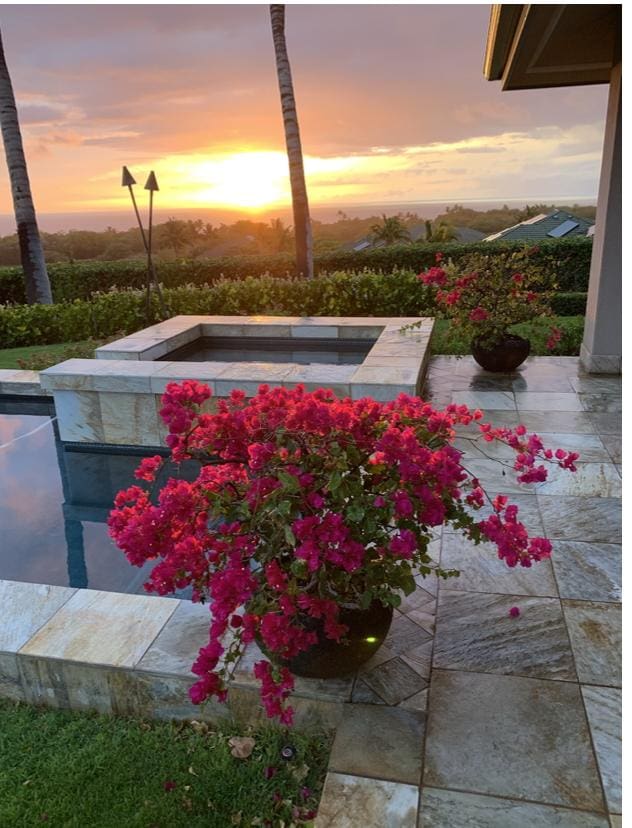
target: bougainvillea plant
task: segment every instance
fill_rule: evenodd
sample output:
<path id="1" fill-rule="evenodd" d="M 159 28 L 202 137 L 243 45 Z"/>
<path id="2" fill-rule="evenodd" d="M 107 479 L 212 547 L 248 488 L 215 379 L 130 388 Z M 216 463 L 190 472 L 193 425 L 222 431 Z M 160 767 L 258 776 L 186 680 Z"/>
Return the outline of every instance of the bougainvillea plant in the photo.
<path id="1" fill-rule="evenodd" d="M 487 502 L 483 489 L 462 464 L 462 453 L 452 445 L 456 426 L 478 423 L 483 441 L 501 440 L 514 448 L 517 479 L 526 484 L 546 479 L 546 460 L 573 471 L 577 454 L 545 449 L 540 439 L 520 426 L 512 430 L 481 423 L 482 413 L 452 404 L 441 412 L 419 399 L 403 395 L 391 402 L 339 399 L 330 391 L 261 387 L 252 399 L 235 390 L 228 399 L 210 400 L 211 389 L 192 380 L 166 387 L 161 415 L 169 429 L 168 444 L 175 463 L 194 457 L 202 465 L 194 482 L 171 478 L 153 499 L 150 486 L 135 485 L 118 494 L 109 521 L 111 535 L 134 566 L 157 560 L 145 588 L 162 596 L 192 585 L 193 600 L 211 603 L 210 639 L 191 668 L 199 678 L 189 693 L 196 704 L 212 696 L 226 700 L 228 681 L 247 644 L 256 640 L 279 661 L 290 659 L 315 643 L 315 633 L 303 627 L 304 618 L 321 619 L 326 637 L 343 642 L 346 630 L 339 620 L 340 606 L 368 607 L 374 599 L 393 607 L 415 589 L 415 575 L 450 577 L 431 559 L 428 549 L 435 528 L 448 523 L 476 543 L 491 540 L 508 567 L 527 566 L 548 557 L 552 546 L 545 538 L 529 538 L 515 507 L 497 495 L 482 520 L 476 513 Z M 268 715 L 290 724 L 293 712 L 285 704 L 294 682 L 288 669 L 263 657 L 253 666 Z M 142 460 L 135 476 L 152 485 L 164 459 L 158 456 Z"/>
<path id="2" fill-rule="evenodd" d="M 466 266 L 456 265 L 450 260 L 446 261 L 441 253 L 436 254 L 436 265 L 419 274 L 419 280 L 436 288 L 436 302 L 453 328 L 485 348 L 493 348 L 511 336 L 511 328 L 517 324 L 551 316 L 550 300 L 551 290 L 544 290 L 542 275 L 529 265 L 529 257 L 537 248 L 526 248 L 516 251 L 495 252 L 491 255 L 476 253 L 469 257 Z M 561 331 L 551 324 L 546 347 L 551 351 L 560 340 Z"/>

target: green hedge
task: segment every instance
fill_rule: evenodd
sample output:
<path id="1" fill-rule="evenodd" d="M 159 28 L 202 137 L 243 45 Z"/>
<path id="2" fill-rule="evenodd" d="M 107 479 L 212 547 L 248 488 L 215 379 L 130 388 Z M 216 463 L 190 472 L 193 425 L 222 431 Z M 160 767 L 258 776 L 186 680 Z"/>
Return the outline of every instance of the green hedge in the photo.
<path id="1" fill-rule="evenodd" d="M 551 307 L 555 315 L 560 316 L 583 316 L 585 313 L 587 298 L 587 293 L 583 292 L 572 292 L 568 293 L 559 293 L 553 296 L 551 300 Z"/>
<path id="2" fill-rule="evenodd" d="M 477 251 L 493 252 L 500 249 L 522 249 L 523 242 L 481 242 L 472 244 L 461 243 L 397 245 L 365 251 L 335 251 L 315 257 L 315 273 L 319 275 L 342 270 L 355 273 L 367 270 L 389 273 L 395 270 L 410 269 L 416 272 L 433 264 L 438 250 L 457 261 Z M 213 284 L 222 279 L 242 280 L 263 275 L 285 279 L 293 274 L 293 259 L 288 253 L 266 256 L 243 256 L 157 263 L 158 278 L 168 287 Z M 92 294 L 116 288 L 141 288 L 145 278 L 145 265 L 141 261 L 88 262 L 50 264 L 49 269 L 55 302 L 65 302 L 89 298 Z M 574 292 L 587 291 L 592 241 L 582 237 L 541 242 L 532 256 L 533 265 L 549 278 L 556 279 L 559 291 Z M 21 304 L 26 302 L 21 268 L 0 267 L 0 304 Z"/>
<path id="3" fill-rule="evenodd" d="M 171 314 L 250 314 L 364 316 L 402 316 L 435 315 L 433 291 L 418 280 L 412 270 L 386 274 L 365 272 L 330 274 L 308 282 L 301 279 L 281 279 L 268 276 L 241 280 L 224 279 L 209 287 L 184 286 L 165 290 L 165 297 Z M 40 305 L 19 305 L 0 308 L 0 348 L 79 341 L 89 338 L 101 339 L 137 330 L 146 326 L 144 292 L 129 289 L 94 295 L 91 301 L 77 300 L 50 306 Z M 585 294 L 561 294 L 556 297 L 555 313 L 563 315 L 564 302 L 572 314 L 584 312 L 576 309 L 585 301 Z M 156 321 L 156 304 L 154 299 L 154 317 L 149 321 Z"/>

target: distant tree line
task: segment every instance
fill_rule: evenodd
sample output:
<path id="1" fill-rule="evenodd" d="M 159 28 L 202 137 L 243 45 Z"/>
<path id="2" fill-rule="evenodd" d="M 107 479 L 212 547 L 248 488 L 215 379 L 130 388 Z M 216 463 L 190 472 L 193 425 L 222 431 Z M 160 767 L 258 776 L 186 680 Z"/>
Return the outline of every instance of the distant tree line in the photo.
<path id="1" fill-rule="evenodd" d="M 334 222 L 312 221 L 315 253 L 320 254 L 337 251 L 365 237 L 391 244 L 409 239 L 411 228 L 425 225 L 423 237 L 429 241 L 448 242 L 454 240 L 454 227 L 468 227 L 490 234 L 537 214 L 563 209 L 580 216 L 594 219 L 595 206 L 561 206 L 537 204 L 521 209 L 505 208 L 479 211 L 455 204 L 431 222 L 411 212 L 361 218 L 351 217 L 340 210 Z M 155 227 L 154 241 L 157 257 L 164 260 L 195 259 L 241 255 L 265 255 L 294 252 L 294 231 L 277 218 L 268 222 L 245 220 L 215 226 L 201 220 L 182 220 L 171 218 Z M 75 230 L 53 233 L 41 233 L 46 259 L 50 262 L 66 262 L 90 260 L 111 261 L 144 258 L 144 249 L 137 227 L 122 231 L 109 227 L 103 231 Z M 0 237 L 0 265 L 17 265 L 21 263 L 17 234 Z"/>

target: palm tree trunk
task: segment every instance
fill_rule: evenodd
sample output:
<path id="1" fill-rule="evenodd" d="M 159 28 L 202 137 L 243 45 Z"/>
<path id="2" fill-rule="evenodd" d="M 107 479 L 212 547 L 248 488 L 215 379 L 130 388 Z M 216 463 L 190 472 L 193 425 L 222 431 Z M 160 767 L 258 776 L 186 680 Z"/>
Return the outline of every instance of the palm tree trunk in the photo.
<path id="1" fill-rule="evenodd" d="M 52 304 L 53 300 L 35 213 L 21 137 L 15 100 L 0 33 L 0 123 L 10 180 L 24 277 L 27 301 L 31 304 L 35 303 Z"/>
<path id="2" fill-rule="evenodd" d="M 297 264 L 298 272 L 308 278 L 313 278 L 313 261 L 312 234 L 304 172 L 303 159 L 297 113 L 290 66 L 285 39 L 285 5 L 270 5 L 270 13 L 278 79 L 289 167 L 294 223 Z"/>

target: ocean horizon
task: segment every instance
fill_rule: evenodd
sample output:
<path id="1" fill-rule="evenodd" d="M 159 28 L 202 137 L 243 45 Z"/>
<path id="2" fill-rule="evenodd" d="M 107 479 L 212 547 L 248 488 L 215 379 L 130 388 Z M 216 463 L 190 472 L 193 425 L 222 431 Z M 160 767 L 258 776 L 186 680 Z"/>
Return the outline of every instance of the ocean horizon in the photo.
<path id="1" fill-rule="evenodd" d="M 521 207 L 541 203 L 563 206 L 597 204 L 597 195 L 591 196 L 548 196 L 524 198 L 454 199 L 384 203 L 378 202 L 355 204 L 311 205 L 310 211 L 312 218 L 325 223 L 334 222 L 341 212 L 352 218 L 363 218 L 384 214 L 389 215 L 408 212 L 417 213 L 422 219 L 433 219 L 445 211 L 447 206 L 457 204 L 476 210 L 489 210 L 507 205 L 511 207 Z M 104 231 L 109 226 L 119 230 L 126 230 L 136 226 L 135 219 L 130 204 L 130 210 L 38 213 L 38 223 L 41 230 L 49 233 L 73 230 L 85 230 Z M 183 220 L 201 219 L 212 224 L 230 224 L 239 220 L 267 221 L 279 217 L 288 224 L 292 223 L 291 206 L 275 207 L 258 211 L 245 211 L 217 208 L 181 208 L 161 209 L 158 203 L 154 211 L 154 223 L 161 223 L 172 217 Z M 0 215 L 0 236 L 15 234 L 15 220 L 12 214 L 4 213 Z M 140 209 L 146 221 L 146 211 L 141 197 Z"/>

